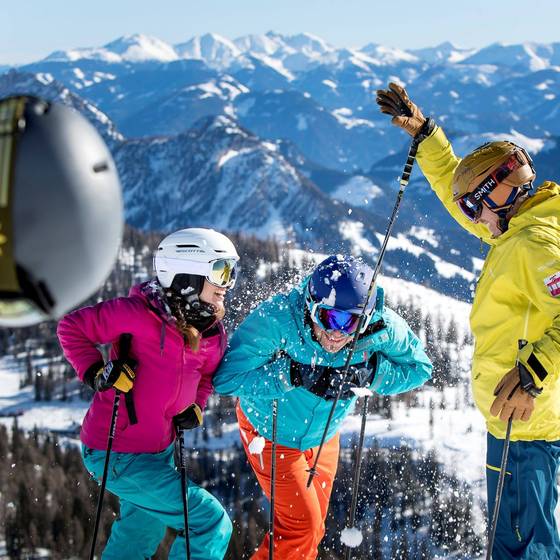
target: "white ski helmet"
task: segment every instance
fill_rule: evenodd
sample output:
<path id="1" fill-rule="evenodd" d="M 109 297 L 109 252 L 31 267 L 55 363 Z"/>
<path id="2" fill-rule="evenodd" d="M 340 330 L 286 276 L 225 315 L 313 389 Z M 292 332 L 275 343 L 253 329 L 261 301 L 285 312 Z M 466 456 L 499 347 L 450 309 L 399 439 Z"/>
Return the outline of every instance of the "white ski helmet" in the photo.
<path id="1" fill-rule="evenodd" d="M 122 197 L 118 175 L 111 154 L 98 132 L 80 113 L 70 107 L 29 96 L 18 96 L 0 100 L 0 326 L 16 327 L 29 325 L 58 317 L 79 304 L 101 286 L 113 266 L 121 240 L 123 227 Z"/>
<path id="2" fill-rule="evenodd" d="M 215 286 L 232 288 L 235 283 L 236 275 L 236 267 L 239 257 L 234 245 L 228 237 L 212 229 L 198 228 L 188 228 L 174 232 L 163 239 L 160 243 L 154 257 L 154 268 L 159 282 L 163 288 L 170 288 L 175 276 L 181 274 L 194 275 L 204 278 Z"/>

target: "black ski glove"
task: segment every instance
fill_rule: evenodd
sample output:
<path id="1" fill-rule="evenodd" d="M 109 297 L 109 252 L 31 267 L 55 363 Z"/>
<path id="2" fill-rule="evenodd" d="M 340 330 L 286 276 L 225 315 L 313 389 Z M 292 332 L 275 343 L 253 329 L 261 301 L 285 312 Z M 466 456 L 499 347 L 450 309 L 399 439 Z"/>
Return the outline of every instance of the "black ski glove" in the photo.
<path id="1" fill-rule="evenodd" d="M 180 413 L 173 417 L 173 423 L 177 432 L 184 430 L 190 430 L 199 427 L 203 424 L 203 416 L 202 411 L 196 403 L 193 403 Z"/>
<path id="2" fill-rule="evenodd" d="M 184 443 L 185 430 L 177 430 L 176 435 L 177 436 L 174 443 L 174 452 L 173 456 L 174 460 L 174 464 L 177 469 L 187 468 L 187 462 L 186 451 Z"/>
<path id="3" fill-rule="evenodd" d="M 344 374 L 344 367 L 334 368 L 334 367 L 305 364 L 292 360 L 290 366 L 290 381 L 293 387 L 305 386 L 307 390 L 327 400 L 335 398 L 341 383 L 343 384 L 340 398 L 349 399 L 355 397 L 351 389 L 368 387 L 373 381 L 377 368 L 377 353 L 374 352 L 368 362 L 360 367 L 351 364 L 347 375 Z"/>
<path id="4" fill-rule="evenodd" d="M 203 422 L 203 418 L 202 411 L 196 403 L 193 403 L 180 413 L 172 418 L 176 433 L 176 438 L 174 444 L 174 464 L 177 469 L 186 468 L 187 464 L 186 452 L 184 445 L 185 432 L 201 426 Z"/>
<path id="5" fill-rule="evenodd" d="M 136 374 L 134 370 L 137 366 L 136 360 L 129 358 L 124 359 L 117 359 L 109 361 L 104 365 L 100 362 L 95 364 L 89 368 L 84 377 L 85 382 L 89 384 L 94 390 L 102 392 L 114 388 L 124 393 L 126 393 L 132 389 Z"/>

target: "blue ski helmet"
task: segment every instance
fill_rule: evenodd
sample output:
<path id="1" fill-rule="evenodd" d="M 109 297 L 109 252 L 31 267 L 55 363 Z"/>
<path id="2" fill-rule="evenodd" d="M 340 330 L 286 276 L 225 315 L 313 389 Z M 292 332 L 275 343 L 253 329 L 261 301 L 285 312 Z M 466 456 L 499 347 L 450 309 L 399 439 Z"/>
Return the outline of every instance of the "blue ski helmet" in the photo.
<path id="1" fill-rule="evenodd" d="M 314 304 L 318 304 L 357 314 L 361 313 L 367 304 L 366 314 L 368 318 L 367 325 L 375 307 L 375 296 L 367 302 L 367 295 L 373 275 L 373 269 L 360 258 L 356 258 L 351 256 L 333 255 L 321 262 L 314 270 L 308 284 L 308 306 L 311 310 Z"/>

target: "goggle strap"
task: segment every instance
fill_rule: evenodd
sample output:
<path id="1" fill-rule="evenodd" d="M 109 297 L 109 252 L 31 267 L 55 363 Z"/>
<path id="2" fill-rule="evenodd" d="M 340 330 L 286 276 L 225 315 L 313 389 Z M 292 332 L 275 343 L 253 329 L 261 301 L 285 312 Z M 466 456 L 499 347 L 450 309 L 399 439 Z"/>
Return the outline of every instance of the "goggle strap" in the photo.
<path id="1" fill-rule="evenodd" d="M 17 134 L 20 130 L 26 103 L 26 97 L 13 97 L 0 102 L 0 292 L 20 294 L 22 290 L 18 279 L 14 254 L 12 213 L 13 209 L 13 185 L 15 162 L 14 156 L 17 145 Z"/>
<path id="2" fill-rule="evenodd" d="M 522 165 L 516 153 L 515 153 L 504 163 L 491 173 L 490 173 L 478 184 L 476 188 L 465 196 L 465 200 L 469 205 L 473 207 L 478 204 L 487 196 L 502 182 L 514 171 Z M 511 163 L 517 164 L 510 167 Z"/>

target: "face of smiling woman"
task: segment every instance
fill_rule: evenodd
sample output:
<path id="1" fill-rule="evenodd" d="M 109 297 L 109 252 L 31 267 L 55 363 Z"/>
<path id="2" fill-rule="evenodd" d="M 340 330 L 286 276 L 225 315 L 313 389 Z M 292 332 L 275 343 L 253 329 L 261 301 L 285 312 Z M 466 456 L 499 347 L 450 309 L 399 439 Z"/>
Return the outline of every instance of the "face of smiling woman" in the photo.
<path id="1" fill-rule="evenodd" d="M 209 303 L 213 305 L 219 310 L 224 308 L 224 298 L 228 288 L 222 287 L 218 287 L 205 280 L 204 284 L 203 289 L 200 295 L 200 300 L 206 303 Z"/>

